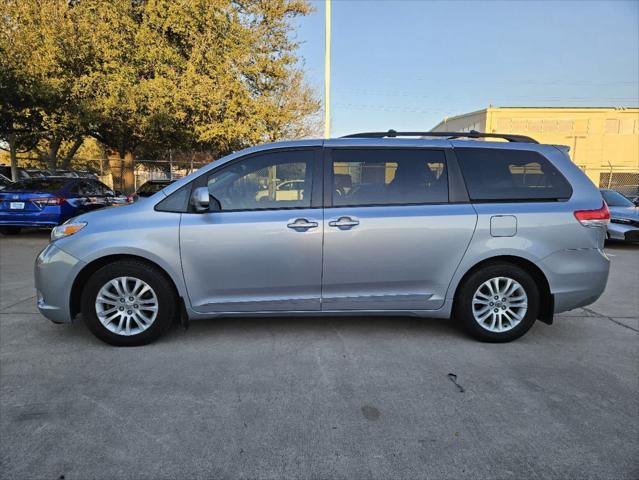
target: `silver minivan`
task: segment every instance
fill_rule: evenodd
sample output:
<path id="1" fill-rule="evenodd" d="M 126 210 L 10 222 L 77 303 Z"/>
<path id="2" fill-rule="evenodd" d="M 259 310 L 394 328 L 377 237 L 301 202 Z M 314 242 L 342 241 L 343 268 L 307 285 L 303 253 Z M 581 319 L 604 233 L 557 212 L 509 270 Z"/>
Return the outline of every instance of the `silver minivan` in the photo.
<path id="1" fill-rule="evenodd" d="M 173 323 L 221 316 L 396 315 L 457 319 L 477 339 L 494 342 L 510 341 L 523 335 L 537 319 L 550 325 L 554 314 L 592 303 L 603 293 L 610 265 L 602 247 L 610 214 L 598 190 L 569 158 L 565 148 L 539 144 L 528 137 L 495 134 L 398 132 L 390 131 L 326 140 L 308 140 L 267 144 L 234 153 L 170 185 L 142 202 L 81 215 L 52 230 L 51 243 L 38 256 L 35 267 L 38 308 L 53 323 L 70 323 L 79 313 L 95 336 L 111 344 L 125 346 L 145 344 L 159 337 Z"/>

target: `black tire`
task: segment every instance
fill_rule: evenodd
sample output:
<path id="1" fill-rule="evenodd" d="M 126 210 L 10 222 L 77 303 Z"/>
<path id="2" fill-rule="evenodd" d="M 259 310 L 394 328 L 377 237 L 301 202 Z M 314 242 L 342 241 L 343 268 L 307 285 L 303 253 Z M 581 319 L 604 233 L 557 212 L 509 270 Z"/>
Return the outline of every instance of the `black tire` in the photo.
<path id="1" fill-rule="evenodd" d="M 498 343 L 508 342 L 517 339 L 526 333 L 532 326 L 539 314 L 540 302 L 540 296 L 539 289 L 533 277 L 520 267 L 509 263 L 494 263 L 486 266 L 468 276 L 458 290 L 454 308 L 454 316 L 469 334 L 480 341 Z M 527 296 L 527 311 L 521 321 L 512 329 L 502 332 L 494 332 L 482 327 L 474 317 L 472 302 L 476 291 L 483 283 L 495 277 L 505 277 L 513 279 L 522 286 Z"/>
<path id="2" fill-rule="evenodd" d="M 82 316 L 87 326 L 96 337 L 109 344 L 116 346 L 138 346 L 147 344 L 157 339 L 170 327 L 179 311 L 177 304 L 178 300 L 172 283 L 162 271 L 144 262 L 135 260 L 121 260 L 109 264 L 96 271 L 88 280 L 82 294 Z M 98 318 L 95 303 L 99 291 L 109 281 L 123 276 L 136 278 L 145 282 L 152 288 L 156 295 L 158 303 L 158 310 L 156 318 L 148 328 L 137 334 L 126 336 L 115 333 L 106 328 Z"/>
<path id="3" fill-rule="evenodd" d="M 0 227 L 0 232 L 4 235 L 16 235 L 20 233 L 21 231 L 21 227 Z"/>

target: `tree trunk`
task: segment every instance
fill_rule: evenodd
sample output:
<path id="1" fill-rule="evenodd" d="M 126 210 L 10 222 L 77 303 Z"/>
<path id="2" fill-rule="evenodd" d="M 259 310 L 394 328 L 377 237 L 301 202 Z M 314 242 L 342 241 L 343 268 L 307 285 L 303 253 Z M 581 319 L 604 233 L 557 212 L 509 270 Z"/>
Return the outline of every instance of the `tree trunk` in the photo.
<path id="1" fill-rule="evenodd" d="M 74 142 L 70 149 L 65 156 L 62 163 L 62 169 L 69 169 L 72 160 L 75 154 L 80 147 L 83 143 L 84 139 L 83 137 L 77 137 Z"/>
<path id="2" fill-rule="evenodd" d="M 135 164 L 133 152 L 130 151 L 118 152 L 118 157 L 110 157 L 109 162 L 113 180 L 113 188 L 127 194 L 132 194 L 135 190 L 134 168 Z"/>
<path id="3" fill-rule="evenodd" d="M 127 194 L 132 194 L 135 190 L 135 177 L 134 173 L 135 165 L 135 161 L 133 152 L 127 151 L 123 159 L 122 178 L 123 182 L 122 191 Z"/>
<path id="4" fill-rule="evenodd" d="M 12 179 L 14 182 L 19 180 L 18 175 L 17 147 L 16 144 L 15 134 L 10 134 L 8 140 L 10 152 L 11 173 Z"/>
<path id="5" fill-rule="evenodd" d="M 57 170 L 58 156 L 58 152 L 63 139 L 54 137 L 55 138 L 51 139 L 49 144 L 47 164 L 49 170 L 54 174 Z"/>

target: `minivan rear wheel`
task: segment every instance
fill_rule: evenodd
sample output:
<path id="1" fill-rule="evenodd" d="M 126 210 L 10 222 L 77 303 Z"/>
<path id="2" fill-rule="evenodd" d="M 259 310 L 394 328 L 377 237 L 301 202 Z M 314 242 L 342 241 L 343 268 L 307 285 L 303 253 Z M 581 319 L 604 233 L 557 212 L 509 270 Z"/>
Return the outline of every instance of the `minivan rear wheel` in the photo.
<path id="1" fill-rule="evenodd" d="M 176 304 L 177 300 L 172 285 L 163 272 L 148 264 L 134 260 L 124 260 L 111 263 L 97 270 L 88 280 L 82 296 L 82 315 L 89 329 L 99 338 L 107 343 L 117 346 L 136 346 L 150 343 L 163 334 L 171 324 L 177 312 Z"/>
<path id="2" fill-rule="evenodd" d="M 490 264 L 473 273 L 463 282 L 456 300 L 454 313 L 456 318 L 461 322 L 467 332 L 479 340 L 489 342 L 507 342 L 519 338 L 531 328 L 539 313 L 539 289 L 533 277 L 520 267 L 509 263 Z"/>

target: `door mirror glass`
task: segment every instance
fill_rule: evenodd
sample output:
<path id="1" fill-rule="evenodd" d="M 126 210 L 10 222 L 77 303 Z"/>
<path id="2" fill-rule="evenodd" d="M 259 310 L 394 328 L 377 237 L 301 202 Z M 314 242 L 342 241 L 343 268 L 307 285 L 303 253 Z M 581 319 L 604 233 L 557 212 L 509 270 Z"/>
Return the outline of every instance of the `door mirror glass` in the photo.
<path id="1" fill-rule="evenodd" d="M 208 211 L 210 202 L 209 197 L 209 191 L 207 187 L 199 187 L 194 189 L 191 195 L 191 204 L 196 212 L 201 213 Z"/>

